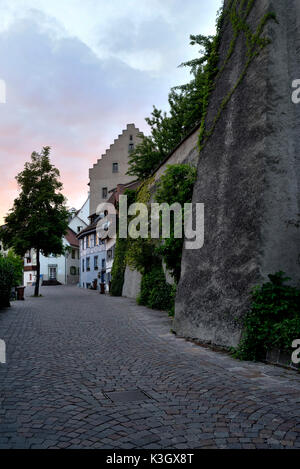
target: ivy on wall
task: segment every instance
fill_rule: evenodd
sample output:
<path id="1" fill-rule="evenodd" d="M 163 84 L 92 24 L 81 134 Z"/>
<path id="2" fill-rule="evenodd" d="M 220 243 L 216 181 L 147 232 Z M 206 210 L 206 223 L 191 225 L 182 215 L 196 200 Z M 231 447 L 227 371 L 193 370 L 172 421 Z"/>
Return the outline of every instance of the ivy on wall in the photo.
<path id="1" fill-rule="evenodd" d="M 271 12 L 265 14 L 261 19 L 254 33 L 247 22 L 247 20 L 257 0 L 231 0 L 220 16 L 217 25 L 217 31 L 210 56 L 205 67 L 206 78 L 204 108 L 198 141 L 198 145 L 201 152 L 208 140 L 212 135 L 219 120 L 225 108 L 231 99 L 238 87 L 244 79 L 250 66 L 254 60 L 266 46 L 270 43 L 270 39 L 263 35 L 266 24 L 271 20 L 278 23 L 275 13 Z M 221 78 L 224 71 L 234 53 L 238 40 L 242 34 L 244 37 L 246 48 L 246 61 L 242 71 L 235 84 L 223 99 L 210 127 L 208 129 L 206 122 L 209 102 L 209 98 L 216 85 Z M 229 22 L 232 28 L 233 34 L 224 62 L 220 65 L 220 60 L 219 51 L 223 29 Z"/>
<path id="2" fill-rule="evenodd" d="M 174 315 L 174 306 L 176 290 L 176 284 L 179 280 L 180 276 L 183 239 L 174 239 L 174 227 L 171 222 L 171 236 L 167 239 L 151 239 L 150 230 L 147 238 L 141 238 L 134 239 L 130 237 L 126 240 L 117 239 L 112 275 L 112 295 L 121 296 L 126 265 L 142 274 L 141 292 L 137 300 L 139 304 L 156 309 L 163 309 Z M 185 164 L 168 165 L 164 174 L 156 185 L 153 177 L 145 180 L 135 192 L 130 191 L 128 201 L 129 205 L 135 202 L 149 205 L 151 198 L 151 191 L 154 191 L 154 200 L 159 203 L 167 203 L 171 205 L 176 202 L 180 203 L 182 207 L 192 199 L 193 186 L 196 179 L 196 169 Z M 175 285 L 170 285 L 166 280 L 162 265 L 163 260 L 175 281 Z M 148 225 L 151 226 L 149 213 Z M 128 217 L 129 224 L 133 217 Z M 181 221 L 184 225 L 184 216 Z"/>
<path id="3" fill-rule="evenodd" d="M 267 350 L 278 349 L 292 355 L 292 342 L 299 338 L 300 330 L 300 289 L 286 284 L 291 279 L 285 276 L 284 272 L 279 272 L 273 275 L 269 275 L 269 281 L 260 286 L 255 287 L 252 294 L 252 302 L 251 309 L 245 319 L 243 336 L 238 348 L 234 352 L 235 357 L 244 360 L 258 360 L 265 359 Z"/>

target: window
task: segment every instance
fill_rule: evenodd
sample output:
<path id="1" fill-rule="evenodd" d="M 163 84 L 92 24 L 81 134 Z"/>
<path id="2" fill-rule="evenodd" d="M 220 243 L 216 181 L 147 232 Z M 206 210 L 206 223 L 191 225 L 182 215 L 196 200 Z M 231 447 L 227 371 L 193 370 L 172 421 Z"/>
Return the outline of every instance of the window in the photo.
<path id="1" fill-rule="evenodd" d="M 31 263 L 31 259 L 32 258 L 28 257 L 27 257 L 26 261 L 27 259 L 27 264 Z"/>
<path id="2" fill-rule="evenodd" d="M 86 267 L 87 271 L 90 271 L 90 260 L 89 256 L 86 260 Z"/>
<path id="3" fill-rule="evenodd" d="M 94 270 L 98 270 L 98 256 L 95 256 L 94 259 Z"/>
<path id="4" fill-rule="evenodd" d="M 133 135 L 130 135 L 129 140 L 132 141 L 133 141 Z"/>
<path id="5" fill-rule="evenodd" d="M 114 173 L 118 173 L 118 163 L 113 163 L 112 166 L 112 172 Z"/>
<path id="6" fill-rule="evenodd" d="M 84 273 L 85 269 L 85 262 L 83 258 L 82 263 L 82 270 Z"/>
<path id="7" fill-rule="evenodd" d="M 107 252 L 107 258 L 108 260 L 112 259 L 112 251 L 110 248 Z"/>
<path id="8" fill-rule="evenodd" d="M 107 197 L 108 192 L 107 187 L 103 187 L 105 188 L 102 188 L 102 198 L 104 199 L 108 198 Z"/>
<path id="9" fill-rule="evenodd" d="M 32 274 L 30 274 L 29 277 L 30 277 L 30 281 L 32 281 Z"/>
<path id="10" fill-rule="evenodd" d="M 133 152 L 134 148 L 134 144 L 132 143 L 129 144 L 129 150 L 128 148 L 129 152 L 129 153 Z"/>
<path id="11" fill-rule="evenodd" d="M 102 270 L 105 270 L 105 259 L 102 259 Z"/>
<path id="12" fill-rule="evenodd" d="M 72 249 L 72 259 L 75 259 L 76 253 L 75 249 Z"/>
<path id="13" fill-rule="evenodd" d="M 82 226 L 77 226 L 77 233 L 80 233 L 81 229 L 82 231 Z"/>
<path id="14" fill-rule="evenodd" d="M 76 267 L 75 266 L 71 266 L 70 269 L 70 275 L 75 276 L 77 273 Z"/>
<path id="15" fill-rule="evenodd" d="M 90 236 L 87 236 L 86 241 L 87 239 L 86 243 L 86 247 L 89 248 L 90 246 Z"/>

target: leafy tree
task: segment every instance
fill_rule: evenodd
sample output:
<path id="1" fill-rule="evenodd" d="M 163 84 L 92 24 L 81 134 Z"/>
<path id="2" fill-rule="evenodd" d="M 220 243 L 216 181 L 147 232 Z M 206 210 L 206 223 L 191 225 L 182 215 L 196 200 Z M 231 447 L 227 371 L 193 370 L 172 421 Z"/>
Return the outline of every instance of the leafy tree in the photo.
<path id="1" fill-rule="evenodd" d="M 200 125 L 203 115 L 206 111 L 208 95 L 211 90 L 211 84 L 216 71 L 216 62 L 218 57 L 216 53 L 216 40 L 214 36 L 192 35 L 190 44 L 200 46 L 199 57 L 190 61 L 182 63 L 180 67 L 189 67 L 192 78 L 189 83 L 172 88 L 169 94 L 168 100 L 169 104 L 169 114 L 158 109 L 154 106 L 150 117 L 145 119 L 151 130 L 150 136 L 141 136 L 141 142 L 131 154 L 129 160 L 129 167 L 128 174 L 135 176 L 141 180 L 145 180 L 168 155 L 196 126 Z"/>
<path id="2" fill-rule="evenodd" d="M 68 224 L 68 214 L 65 204 L 65 198 L 61 192 L 62 184 L 59 180 L 60 175 L 59 170 L 52 165 L 50 161 L 50 147 L 44 147 L 40 153 L 33 152 L 31 156 L 31 161 L 26 163 L 23 171 L 17 175 L 16 179 L 20 188 L 20 193 L 17 199 L 15 199 L 13 207 L 5 219 L 5 228 L 1 233 L 1 237 L 5 245 L 12 248 L 16 254 L 24 257 L 25 253 L 31 249 L 36 250 L 37 264 L 37 279 L 35 289 L 35 296 L 39 296 L 40 258 L 40 253 L 48 257 L 50 254 L 59 255 L 64 253 L 62 238 L 66 232 Z"/>
<path id="3" fill-rule="evenodd" d="M 137 177 L 137 179 L 141 180 L 145 180 L 152 172 L 154 167 L 158 166 L 162 158 L 152 138 L 144 136 L 143 137 L 141 133 L 140 137 L 142 140 L 131 153 L 129 157 L 129 169 L 127 174 Z"/>

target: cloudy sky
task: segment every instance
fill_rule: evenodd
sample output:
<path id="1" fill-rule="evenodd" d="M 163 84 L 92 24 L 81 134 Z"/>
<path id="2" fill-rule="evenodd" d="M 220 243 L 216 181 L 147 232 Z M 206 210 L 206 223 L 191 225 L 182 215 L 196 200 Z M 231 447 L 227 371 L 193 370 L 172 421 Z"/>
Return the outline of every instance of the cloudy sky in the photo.
<path id="1" fill-rule="evenodd" d="M 176 68 L 180 63 L 197 55 L 197 48 L 189 46 L 189 34 L 213 34 L 215 30 L 215 17 L 222 0 L 32 0 L 0 0 L 0 83 L 6 82 L 6 104 L 0 103 L 0 222 L 11 206 L 17 194 L 15 175 L 22 170 L 32 151 L 38 151 L 45 145 L 52 146 L 52 161 L 60 170 L 69 206 L 79 207 L 87 196 L 88 170 L 128 123 L 134 123 L 147 134 L 147 127 L 143 119 L 151 113 L 153 104 L 166 110 L 168 92 L 171 87 L 185 82 L 189 79 L 186 70 Z"/>

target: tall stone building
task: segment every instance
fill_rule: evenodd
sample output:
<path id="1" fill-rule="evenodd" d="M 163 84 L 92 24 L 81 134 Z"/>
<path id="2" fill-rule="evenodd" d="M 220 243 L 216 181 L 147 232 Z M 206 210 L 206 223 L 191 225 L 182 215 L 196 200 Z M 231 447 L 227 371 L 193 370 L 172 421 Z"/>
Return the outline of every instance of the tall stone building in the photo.
<path id="1" fill-rule="evenodd" d="M 100 289 L 100 284 L 106 283 L 106 290 L 108 289 L 111 278 L 111 271 L 114 259 L 115 243 L 115 239 L 102 239 L 98 236 L 97 229 L 97 224 L 102 215 L 103 210 L 98 213 L 98 208 L 101 203 L 113 203 L 114 198 L 113 194 L 117 190 L 119 185 L 127 184 L 134 181 L 137 178 L 127 175 L 129 156 L 139 142 L 142 134 L 134 124 L 128 124 L 126 128 L 105 153 L 97 162 L 89 172 L 90 182 L 90 224 L 82 231 L 77 236 L 80 241 L 80 286 L 84 288 L 91 288 Z"/>
<path id="2" fill-rule="evenodd" d="M 259 0 L 248 2 L 225 0 L 225 11 L 231 10 L 224 20 L 220 48 L 220 66 L 224 68 L 217 80 L 215 88 L 211 96 L 206 121 L 206 128 L 214 130 L 199 155 L 198 176 L 194 191 L 193 203 L 205 203 L 205 247 L 197 251 L 183 250 L 182 275 L 177 295 L 174 328 L 178 335 L 224 346 L 236 346 L 240 340 L 244 316 L 249 310 L 252 287 L 266 280 L 269 274 L 283 270 L 297 283 L 300 279 L 300 260 L 299 229 L 296 222 L 300 212 L 300 105 L 292 102 L 293 82 L 300 78 L 300 0 Z M 266 36 L 270 41 L 263 49 L 257 48 L 258 53 L 248 67 L 250 47 L 256 45 L 258 38 L 256 32 L 261 32 L 261 39 Z M 231 19 L 235 17 L 234 27 L 246 22 L 250 29 L 244 28 L 240 31 L 234 44 L 235 34 Z M 277 22 L 270 16 L 266 23 L 268 13 L 275 13 Z M 247 41 L 245 31 L 251 34 L 252 39 Z"/>
<path id="3" fill-rule="evenodd" d="M 126 174 L 128 170 L 128 160 L 130 152 L 135 148 L 139 141 L 138 135 L 140 132 L 138 128 L 136 128 L 134 124 L 128 124 L 126 130 L 123 131 L 105 153 L 89 171 L 90 187 L 90 214 L 91 216 L 95 215 L 99 204 L 108 200 L 111 190 L 116 188 L 118 184 L 124 184 L 133 181 L 135 178 Z"/>

